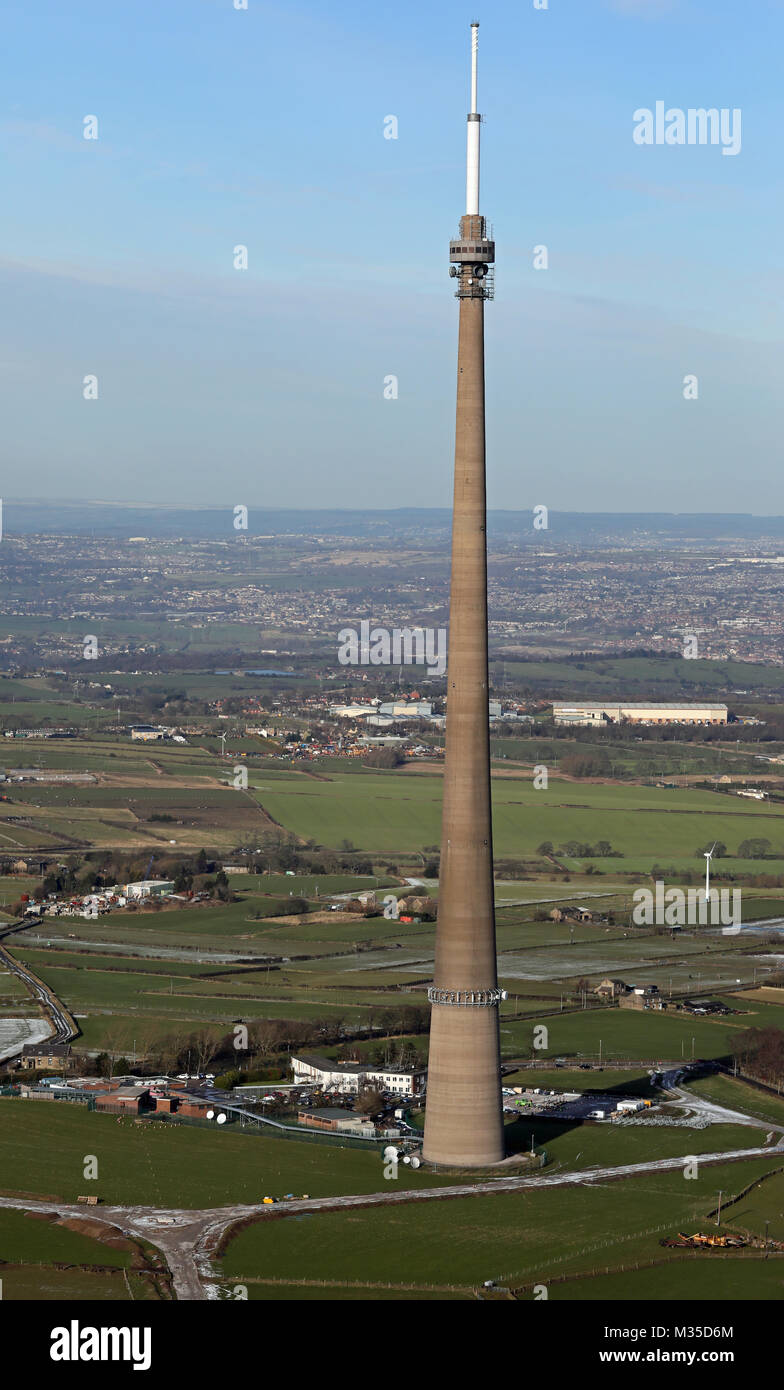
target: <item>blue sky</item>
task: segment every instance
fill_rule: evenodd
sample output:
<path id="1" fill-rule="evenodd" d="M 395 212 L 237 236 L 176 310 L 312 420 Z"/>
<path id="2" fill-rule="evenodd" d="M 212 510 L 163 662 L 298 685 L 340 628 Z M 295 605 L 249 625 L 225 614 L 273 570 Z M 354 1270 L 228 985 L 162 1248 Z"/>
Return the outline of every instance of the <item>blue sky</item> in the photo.
<path id="1" fill-rule="evenodd" d="M 0 495 L 280 506 L 441 506 L 451 499 L 457 309 L 447 271 L 447 246 L 463 208 L 470 20 L 481 21 L 482 205 L 497 238 L 496 300 L 487 310 L 488 477 L 490 506 L 506 508 L 784 512 L 782 385 L 782 190 L 784 2 L 772 0 L 550 0 L 546 11 L 527 0 L 481 0 L 479 4 L 261 3 L 236 12 L 232 0 L 4 0 L 0 121 L 4 189 L 0 261 L 0 406 L 4 418 Z M 733 158 L 716 147 L 639 147 L 632 139 L 634 111 L 660 100 L 673 107 L 741 108 L 743 149 Z M 683 401 L 683 377 L 698 376 L 699 400 Z M 98 401 L 81 398 L 87 373 L 98 375 Z M 550 269 L 532 268 L 536 244 L 548 245 Z M 81 138 L 86 115 L 98 116 L 98 141 Z M 232 251 L 248 246 L 248 271 L 233 269 Z M 398 376 L 399 399 L 384 400 L 384 377 Z M 398 140 L 383 139 L 384 117 L 398 117 Z"/>

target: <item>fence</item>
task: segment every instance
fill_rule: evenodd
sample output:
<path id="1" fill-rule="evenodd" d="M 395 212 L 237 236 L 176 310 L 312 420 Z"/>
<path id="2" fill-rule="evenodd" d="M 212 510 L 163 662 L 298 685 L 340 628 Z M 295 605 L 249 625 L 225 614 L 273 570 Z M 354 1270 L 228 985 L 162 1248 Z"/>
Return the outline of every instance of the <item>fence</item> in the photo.
<path id="1" fill-rule="evenodd" d="M 267 1137 L 279 1138 L 338 1147 L 362 1149 L 366 1152 L 376 1144 L 387 1144 L 393 1141 L 375 1136 L 365 1139 L 333 1132 L 306 1129 L 302 1127 L 265 1124 L 261 1121 L 245 1115 L 240 1127 L 243 1131 L 254 1136 L 263 1135 Z M 183 1124 L 216 1130 L 215 1122 L 204 1119 L 177 1115 L 168 1118 L 163 1122 L 167 1124 Z"/>
<path id="2" fill-rule="evenodd" d="M 539 1279 L 523 1285 L 514 1286 L 510 1291 L 515 1298 L 530 1292 L 539 1287 L 545 1287 L 594 1278 L 603 1275 L 614 1275 L 706 1258 L 707 1252 L 711 1261 L 718 1259 L 758 1259 L 765 1258 L 765 1253 L 761 1249 L 747 1252 L 737 1250 L 712 1249 L 708 1252 L 697 1249 L 689 1251 L 684 1251 L 672 1256 L 614 1266 L 601 1266 L 551 1277 L 543 1276 Z M 773 1255 L 777 1252 L 767 1252 Z"/>

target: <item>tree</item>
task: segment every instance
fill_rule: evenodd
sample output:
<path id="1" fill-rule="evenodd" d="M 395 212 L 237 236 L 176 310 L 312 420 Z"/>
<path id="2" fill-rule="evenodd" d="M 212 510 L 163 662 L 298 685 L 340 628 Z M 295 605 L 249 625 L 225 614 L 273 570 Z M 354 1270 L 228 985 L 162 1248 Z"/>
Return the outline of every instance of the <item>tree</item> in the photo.
<path id="1" fill-rule="evenodd" d="M 195 1062 L 197 1073 L 202 1074 L 217 1055 L 221 1041 L 221 1034 L 214 1028 L 205 1026 L 195 1032 L 188 1041 Z"/>
<path id="2" fill-rule="evenodd" d="M 362 756 L 362 761 L 365 766 L 382 769 L 392 769 L 401 765 L 405 762 L 404 756 L 397 748 L 389 747 L 383 747 L 372 751 Z"/>
<path id="3" fill-rule="evenodd" d="M 610 760 L 603 750 L 592 753 L 581 753 L 569 754 L 563 757 L 561 763 L 561 770 L 565 775 L 576 778 L 606 776 L 611 770 Z"/>
<path id="4" fill-rule="evenodd" d="M 548 856 L 553 854 L 553 844 L 549 841 L 543 841 L 537 848 L 536 855 L 543 856 Z"/>
<path id="5" fill-rule="evenodd" d="M 706 855 L 712 851 L 714 858 L 722 858 L 727 856 L 727 846 L 722 842 L 715 842 L 715 847 L 713 842 L 709 842 L 702 847 L 698 847 L 695 853 L 698 857 Z M 743 843 L 753 843 L 749 841 Z M 749 856 L 753 858 L 758 856 Z"/>
<path id="6" fill-rule="evenodd" d="M 126 1024 L 111 1021 L 107 1026 L 104 1032 L 104 1040 L 108 1065 L 105 1072 L 110 1078 L 121 1073 L 120 1061 L 124 1062 L 127 1070 L 127 1060 L 120 1055 L 128 1048 L 129 1036 Z"/>
<path id="7" fill-rule="evenodd" d="M 764 859 L 768 854 L 771 848 L 771 843 L 767 838 L 761 837 L 745 839 L 738 847 L 738 857 L 746 859 Z"/>
<path id="8" fill-rule="evenodd" d="M 354 1111 L 360 1114 L 371 1116 L 379 1114 L 383 1108 L 384 1102 L 383 1093 L 373 1087 L 364 1087 L 358 1094 L 354 1104 Z"/>

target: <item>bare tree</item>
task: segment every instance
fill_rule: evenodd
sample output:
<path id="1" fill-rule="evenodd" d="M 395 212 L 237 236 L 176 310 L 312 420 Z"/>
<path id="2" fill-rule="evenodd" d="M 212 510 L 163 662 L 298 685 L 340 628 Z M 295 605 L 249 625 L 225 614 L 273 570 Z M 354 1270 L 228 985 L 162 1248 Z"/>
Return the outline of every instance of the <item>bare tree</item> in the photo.
<path id="1" fill-rule="evenodd" d="M 222 1036 L 217 1028 L 209 1026 L 204 1026 L 191 1035 L 189 1042 L 195 1061 L 197 1073 L 202 1073 L 218 1054 Z"/>

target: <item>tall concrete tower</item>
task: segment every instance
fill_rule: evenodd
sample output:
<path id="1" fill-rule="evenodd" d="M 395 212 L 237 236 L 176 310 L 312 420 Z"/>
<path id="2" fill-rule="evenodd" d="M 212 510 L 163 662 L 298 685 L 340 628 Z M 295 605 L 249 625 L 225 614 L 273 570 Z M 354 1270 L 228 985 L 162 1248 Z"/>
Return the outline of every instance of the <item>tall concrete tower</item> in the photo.
<path id="1" fill-rule="evenodd" d="M 459 237 L 450 243 L 450 274 L 457 279 L 459 330 L 446 736 L 439 900 L 434 984 L 428 992 L 432 1008 L 424 1148 L 425 1159 L 461 1166 L 485 1166 L 504 1157 L 498 1006 L 502 996 L 497 984 L 493 881 L 488 704 L 484 345 L 484 304 L 492 295 L 495 248 L 479 210 L 480 116 L 477 111 L 478 23 L 472 28 L 471 110 L 468 116 L 466 213 L 461 219 Z"/>

